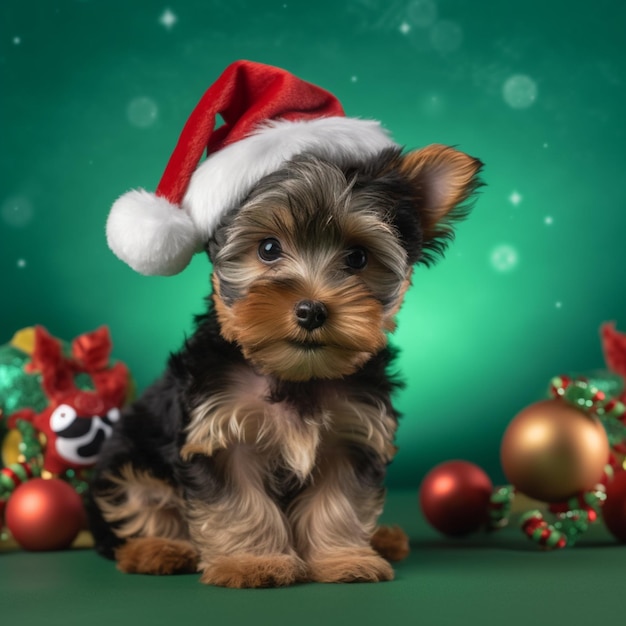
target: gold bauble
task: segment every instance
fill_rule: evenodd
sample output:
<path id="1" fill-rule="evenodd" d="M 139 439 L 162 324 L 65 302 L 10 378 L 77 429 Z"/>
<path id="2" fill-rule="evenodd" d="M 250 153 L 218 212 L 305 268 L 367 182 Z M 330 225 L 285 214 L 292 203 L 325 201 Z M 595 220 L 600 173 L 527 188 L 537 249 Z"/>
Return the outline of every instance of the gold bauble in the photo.
<path id="1" fill-rule="evenodd" d="M 538 402 L 521 411 L 511 422 L 505 432 L 501 446 L 501 462 L 503 470 L 509 482 L 525 495 L 546 502 L 563 502 L 581 491 L 591 489 L 601 480 L 604 468 L 609 458 L 610 449 L 606 432 L 598 419 L 560 399 L 551 399 Z"/>

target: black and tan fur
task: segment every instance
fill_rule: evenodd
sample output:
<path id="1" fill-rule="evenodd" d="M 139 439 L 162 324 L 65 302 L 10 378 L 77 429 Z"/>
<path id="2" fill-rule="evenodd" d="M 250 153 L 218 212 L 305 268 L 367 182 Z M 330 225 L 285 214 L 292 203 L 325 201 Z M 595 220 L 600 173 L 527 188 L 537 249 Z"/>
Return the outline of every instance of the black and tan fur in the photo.
<path id="1" fill-rule="evenodd" d="M 368 163 L 344 169 L 304 154 L 262 180 L 238 208 L 230 213 L 206 247 L 213 266 L 213 289 L 206 314 L 198 317 L 196 331 L 179 352 L 171 356 L 166 372 L 125 414 L 101 453 L 92 487 L 92 527 L 100 553 L 116 559 L 122 571 L 162 574 L 199 570 L 204 583 L 235 587 L 279 586 L 302 581 L 338 582 L 390 580 L 394 573 L 387 560 L 404 557 L 408 544 L 402 531 L 376 527 L 383 505 L 385 468 L 394 456 L 397 419 L 390 397 L 399 384 L 389 371 L 395 353 L 386 344 L 416 263 L 431 263 L 451 238 L 453 220 L 464 216 L 478 181 L 479 161 L 448 147 L 432 146 L 404 155 L 390 148 Z M 316 323 L 305 320 L 311 309 L 301 303 L 315 303 Z"/>

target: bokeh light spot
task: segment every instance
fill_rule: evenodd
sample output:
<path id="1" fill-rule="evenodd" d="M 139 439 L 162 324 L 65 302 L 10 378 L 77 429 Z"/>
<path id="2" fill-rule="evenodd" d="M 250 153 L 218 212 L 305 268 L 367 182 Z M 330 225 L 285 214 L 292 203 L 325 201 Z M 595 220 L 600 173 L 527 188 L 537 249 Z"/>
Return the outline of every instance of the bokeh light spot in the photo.
<path id="1" fill-rule="evenodd" d="M 160 15 L 159 21 L 167 30 L 171 30 L 171 28 L 175 25 L 178 20 L 177 16 L 168 8 Z"/>
<path id="2" fill-rule="evenodd" d="M 533 79 L 526 75 L 518 74 L 510 77 L 503 83 L 502 93 L 504 100 L 511 108 L 518 109 L 524 109 L 533 105 L 537 98 L 538 91 L 536 83 Z"/>
<path id="3" fill-rule="evenodd" d="M 407 14 L 410 21 L 414 26 L 421 27 L 427 27 L 431 26 L 435 23 L 437 16 L 437 5 L 431 0 L 412 0 L 407 7 Z"/>
<path id="4" fill-rule="evenodd" d="M 518 192 L 514 190 L 510 195 L 508 199 L 510 203 L 514 206 L 516 206 L 520 204 L 523 199 L 523 196 Z"/>
<path id="5" fill-rule="evenodd" d="M 445 103 L 443 98 L 439 94 L 433 93 L 423 95 L 425 96 L 420 101 L 421 106 L 421 110 L 423 114 L 432 116 L 441 114 L 445 107 Z"/>
<path id="6" fill-rule="evenodd" d="M 441 53 L 448 53 L 459 49 L 463 41 L 463 32 L 460 26 L 454 22 L 448 21 L 440 21 L 433 25 L 430 31 L 430 37 L 431 43 L 434 49 Z"/>
<path id="7" fill-rule="evenodd" d="M 3 221 L 10 226 L 18 228 L 25 227 L 32 221 L 34 213 L 32 205 L 29 199 L 23 196 L 13 196 L 6 199 L 2 205 L 0 212 L 1 217 Z"/>
<path id="8" fill-rule="evenodd" d="M 519 264 L 519 257 L 516 249 L 512 246 L 508 244 L 500 244 L 493 249 L 490 256 L 491 265 L 497 272 L 505 273 L 514 269 Z"/>
<path id="9" fill-rule="evenodd" d="M 152 125 L 156 120 L 158 116 L 158 108 L 155 102 L 151 99 L 147 97 L 137 97 L 130 101 L 127 107 L 127 117 L 131 124 L 140 128 L 146 128 Z"/>

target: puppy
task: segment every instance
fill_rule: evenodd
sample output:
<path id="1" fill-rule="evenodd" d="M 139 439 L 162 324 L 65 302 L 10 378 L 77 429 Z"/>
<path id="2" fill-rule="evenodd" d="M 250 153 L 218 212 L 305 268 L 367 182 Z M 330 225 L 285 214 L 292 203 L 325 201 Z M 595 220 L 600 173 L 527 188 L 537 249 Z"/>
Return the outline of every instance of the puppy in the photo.
<path id="1" fill-rule="evenodd" d="M 416 264 L 431 264 L 453 236 L 452 223 L 466 215 L 479 182 L 480 161 L 449 147 L 434 145 L 408 153 L 391 144 L 356 158 L 342 160 L 310 150 L 297 151 L 249 186 L 243 198 L 223 212 L 202 244 L 212 264 L 212 288 L 205 313 L 197 317 L 195 332 L 169 360 L 165 373 L 121 417 L 100 455 L 91 488 L 91 526 L 99 553 L 116 560 L 121 571 L 157 574 L 200 571 L 203 583 L 231 587 L 283 586 L 303 581 L 334 582 L 382 581 L 394 578 L 389 560 L 404 555 L 407 538 L 399 531 L 376 528 L 383 507 L 385 470 L 397 450 L 393 444 L 398 418 L 391 397 L 400 384 L 391 372 L 395 352 L 387 343 Z"/>

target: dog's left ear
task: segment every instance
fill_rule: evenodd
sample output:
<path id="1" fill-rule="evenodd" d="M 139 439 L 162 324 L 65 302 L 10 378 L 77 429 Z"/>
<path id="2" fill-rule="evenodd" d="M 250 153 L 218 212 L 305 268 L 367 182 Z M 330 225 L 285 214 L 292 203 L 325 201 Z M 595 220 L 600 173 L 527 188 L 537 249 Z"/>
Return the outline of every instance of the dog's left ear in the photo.
<path id="1" fill-rule="evenodd" d="M 403 156 L 399 169 L 402 174 L 409 182 L 414 191 L 423 235 L 424 261 L 428 263 L 433 258 L 429 253 L 442 253 L 447 243 L 453 236 L 452 223 L 467 216 L 472 204 L 471 199 L 474 192 L 482 184 L 478 176 L 483 165 L 481 161 L 453 148 L 442 145 L 435 144 L 410 152 Z"/>

